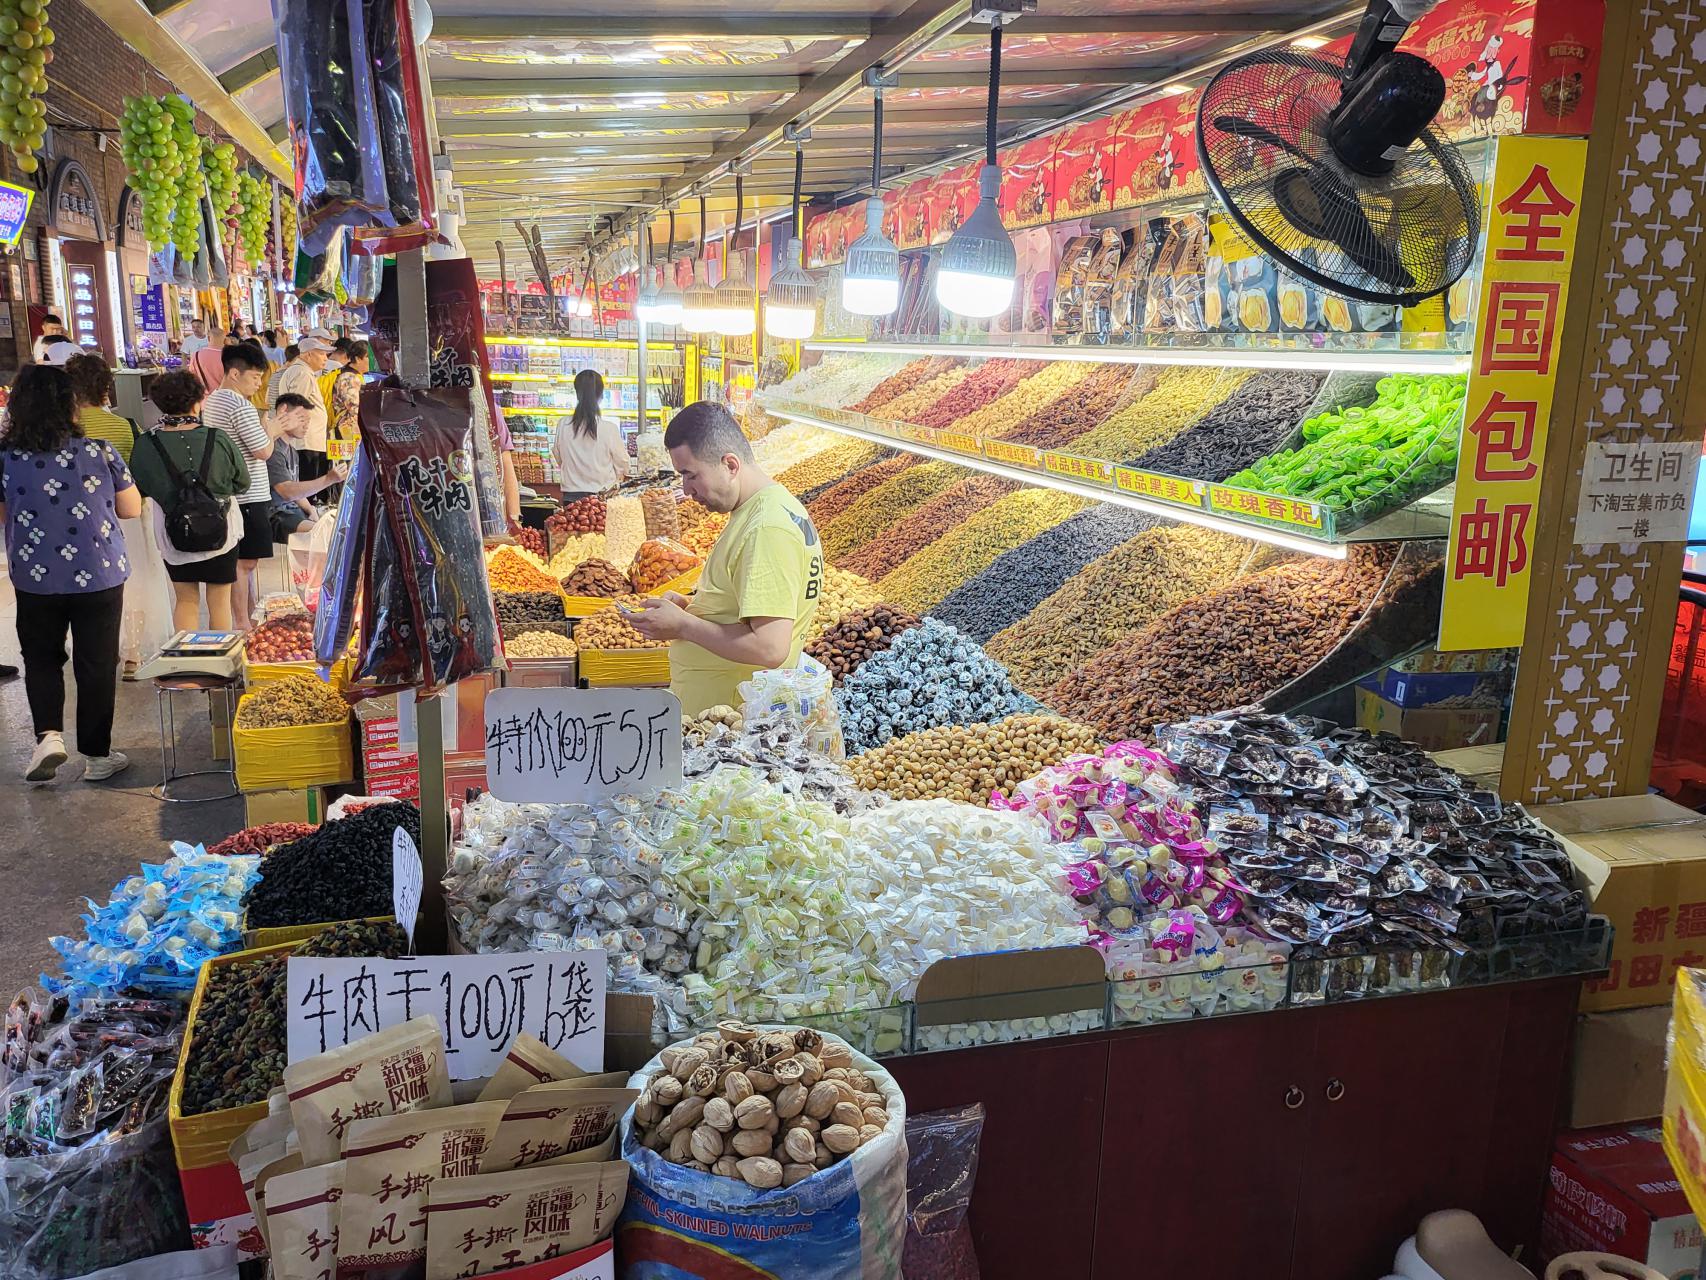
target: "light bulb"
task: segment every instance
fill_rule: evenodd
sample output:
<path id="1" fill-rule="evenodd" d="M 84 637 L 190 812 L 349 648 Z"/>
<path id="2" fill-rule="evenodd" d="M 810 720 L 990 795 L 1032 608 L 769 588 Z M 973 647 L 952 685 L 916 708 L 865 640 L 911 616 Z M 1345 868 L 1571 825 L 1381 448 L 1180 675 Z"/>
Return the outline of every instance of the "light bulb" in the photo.
<path id="1" fill-rule="evenodd" d="M 715 304 L 715 330 L 725 336 L 740 337 L 752 335 L 756 327 L 751 290 L 744 285 L 737 257 L 731 254 L 727 264 L 728 271 L 723 281 L 714 292 Z"/>
<path id="2" fill-rule="evenodd" d="M 764 312 L 765 332 L 772 337 L 791 340 L 802 340 L 811 337 L 816 328 L 818 287 L 816 283 L 802 266 L 803 251 L 799 240 L 790 238 L 785 249 L 783 266 L 773 272 L 769 284 Z"/>
<path id="3" fill-rule="evenodd" d="M 936 299 L 947 310 L 967 317 L 984 318 L 1000 315 L 1011 304 L 1016 278 L 1016 256 L 1011 237 L 1002 223 L 995 196 L 1000 186 L 1000 168 L 986 163 L 980 178 L 980 200 L 969 217 L 955 232 L 943 250 L 936 281 Z"/>
<path id="4" fill-rule="evenodd" d="M 593 312 L 593 304 L 588 294 L 582 293 L 576 304 L 575 313 L 578 317 L 585 318 L 590 317 Z"/>
<path id="5" fill-rule="evenodd" d="M 704 283 L 703 264 L 701 260 L 695 263 L 693 284 L 684 294 L 680 325 L 688 332 L 697 334 L 715 331 L 716 305 L 714 292 Z"/>
<path id="6" fill-rule="evenodd" d="M 637 318 L 651 324 L 674 325 L 680 323 L 681 309 L 681 295 L 679 290 L 659 288 L 655 279 L 641 292 L 636 305 Z"/>
<path id="7" fill-rule="evenodd" d="M 883 202 L 880 195 L 874 195 L 866 201 L 866 230 L 848 249 L 843 275 L 842 303 L 845 310 L 855 314 L 881 316 L 893 313 L 898 308 L 900 288 L 899 250 L 882 232 Z"/>

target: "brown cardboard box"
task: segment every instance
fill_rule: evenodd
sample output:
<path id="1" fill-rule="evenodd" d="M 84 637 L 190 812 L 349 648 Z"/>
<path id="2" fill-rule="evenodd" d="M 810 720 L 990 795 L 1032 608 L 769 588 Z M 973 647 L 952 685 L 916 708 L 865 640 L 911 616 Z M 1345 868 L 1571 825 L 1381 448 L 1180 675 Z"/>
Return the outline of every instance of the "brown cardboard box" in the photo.
<path id="1" fill-rule="evenodd" d="M 328 803 L 327 788 L 316 786 L 297 790 L 270 790 L 244 793 L 246 825 L 253 826 L 273 822 L 302 822 L 316 825 L 323 821 Z"/>
<path id="2" fill-rule="evenodd" d="M 1391 732 L 1430 751 L 1440 751 L 1486 743 L 1497 736 L 1501 717 L 1499 708 L 1404 708 L 1368 688 L 1358 687 L 1355 693 L 1357 725 L 1374 732 Z"/>
<path id="3" fill-rule="evenodd" d="M 1668 1005 L 1582 1015 L 1577 1022 L 1568 1127 L 1576 1129 L 1652 1119 L 1662 1112 L 1665 1083 L 1665 1048 L 1672 1010 Z"/>
<path id="4" fill-rule="evenodd" d="M 1608 917 L 1615 931 L 1610 971 L 1605 978 L 1586 984 L 1583 1011 L 1601 1011 L 1668 1004 L 1676 965 L 1706 966 L 1706 817 L 1660 797 L 1643 795 L 1578 801 L 1535 807 L 1529 813 L 1563 838 L 1595 912 Z"/>
<path id="5" fill-rule="evenodd" d="M 1433 752 L 1436 762 L 1461 774 L 1479 787 L 1497 791 L 1503 767 L 1505 744 L 1501 742 Z"/>

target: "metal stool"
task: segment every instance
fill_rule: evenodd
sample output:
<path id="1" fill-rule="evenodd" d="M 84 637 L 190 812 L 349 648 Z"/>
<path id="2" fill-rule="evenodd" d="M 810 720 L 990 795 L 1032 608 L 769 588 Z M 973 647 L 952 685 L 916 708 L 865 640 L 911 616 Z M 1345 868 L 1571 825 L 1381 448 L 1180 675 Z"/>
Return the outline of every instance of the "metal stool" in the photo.
<path id="1" fill-rule="evenodd" d="M 235 775 L 235 763 L 231 740 L 231 727 L 235 713 L 237 677 L 185 673 L 156 677 L 152 680 L 156 690 L 161 733 L 162 782 L 150 790 L 153 797 L 165 803 L 202 803 L 235 797 L 239 792 Z M 173 696 L 179 693 L 203 693 L 207 696 L 210 725 L 214 739 L 223 734 L 227 748 L 225 767 L 181 772 L 177 768 L 176 729 Z M 173 783 L 198 776 L 225 776 L 230 789 L 199 797 L 176 796 L 169 792 Z M 214 719 L 215 699 L 220 701 L 225 713 L 223 728 Z"/>

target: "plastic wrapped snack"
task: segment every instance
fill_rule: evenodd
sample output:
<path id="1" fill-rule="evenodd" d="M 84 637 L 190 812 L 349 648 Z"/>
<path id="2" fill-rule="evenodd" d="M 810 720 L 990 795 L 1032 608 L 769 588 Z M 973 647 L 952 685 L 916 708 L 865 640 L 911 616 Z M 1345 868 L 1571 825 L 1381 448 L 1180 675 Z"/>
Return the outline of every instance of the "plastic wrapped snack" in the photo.
<path id="1" fill-rule="evenodd" d="M 320 586 L 314 620 L 315 660 L 324 668 L 341 658 L 349 643 L 358 607 L 361 569 L 368 540 L 369 521 L 374 498 L 373 470 L 365 451 L 357 449 L 341 497 Z"/>
<path id="2" fill-rule="evenodd" d="M 377 144 L 382 155 L 387 203 L 386 215 L 376 220 L 383 230 L 364 230 L 357 238 L 359 253 L 377 255 L 421 247 L 431 238 L 434 215 L 431 160 L 425 149 L 425 108 L 411 17 L 411 0 L 350 0 L 352 10 L 359 2 L 364 18 L 367 51 L 372 71 L 371 93 L 377 122 Z"/>
<path id="3" fill-rule="evenodd" d="M 845 757 L 845 747 L 835 699 L 833 678 L 824 665 L 808 655 L 802 655 L 797 666 L 791 669 L 758 670 L 740 686 L 743 720 L 754 724 L 766 715 L 790 724 L 809 750 L 837 761 Z"/>

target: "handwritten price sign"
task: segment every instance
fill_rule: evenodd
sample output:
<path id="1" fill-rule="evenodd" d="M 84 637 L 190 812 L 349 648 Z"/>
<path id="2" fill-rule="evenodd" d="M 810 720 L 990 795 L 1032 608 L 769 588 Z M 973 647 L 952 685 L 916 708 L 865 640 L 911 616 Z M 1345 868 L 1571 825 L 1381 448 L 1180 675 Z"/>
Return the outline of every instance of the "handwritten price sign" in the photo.
<path id="1" fill-rule="evenodd" d="M 493 795 L 502 800 L 521 802 L 583 803 L 618 794 L 649 792 L 682 784 L 681 710 L 679 700 L 664 690 L 618 688 L 599 690 L 518 687 L 492 691 L 485 704 L 487 782 Z"/>

